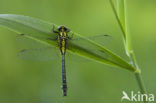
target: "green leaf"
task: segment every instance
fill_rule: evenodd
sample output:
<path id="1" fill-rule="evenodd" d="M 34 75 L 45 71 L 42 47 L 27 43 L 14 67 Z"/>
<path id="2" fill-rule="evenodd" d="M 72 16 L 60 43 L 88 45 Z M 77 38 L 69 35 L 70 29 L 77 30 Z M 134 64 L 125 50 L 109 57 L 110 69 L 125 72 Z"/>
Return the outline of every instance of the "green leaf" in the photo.
<path id="1" fill-rule="evenodd" d="M 125 5 L 124 4 L 125 0 L 117 0 L 117 12 L 119 19 L 121 22 L 121 24 L 125 30 Z"/>
<path id="2" fill-rule="evenodd" d="M 40 20 L 35 18 L 32 18 L 27 16 L 8 14 L 0 14 L 0 25 L 4 26 L 18 33 L 19 34 L 25 34 L 27 38 L 28 38 L 43 44 L 46 45 L 54 47 L 58 47 L 57 42 L 57 41 L 50 40 L 53 39 L 58 36 L 57 35 L 57 34 L 52 32 L 53 25 L 55 25 L 55 29 L 57 26 L 57 25 Z M 135 68 L 130 65 L 127 61 L 123 60 L 123 59 L 112 52 L 108 50 L 102 46 L 91 40 L 81 35 L 71 31 L 69 34 L 70 35 L 74 33 L 74 37 L 72 38 L 80 38 L 84 41 L 73 40 L 69 40 L 67 48 L 67 51 L 71 53 L 76 54 L 83 57 L 96 61 L 102 63 L 122 68 L 135 72 Z"/>

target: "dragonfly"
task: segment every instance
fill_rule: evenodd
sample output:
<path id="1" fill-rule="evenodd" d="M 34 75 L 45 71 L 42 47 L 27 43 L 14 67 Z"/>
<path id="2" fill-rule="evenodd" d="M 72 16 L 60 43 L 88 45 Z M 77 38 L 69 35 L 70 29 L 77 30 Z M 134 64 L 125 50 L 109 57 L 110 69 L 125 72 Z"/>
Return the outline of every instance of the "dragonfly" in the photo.
<path id="1" fill-rule="evenodd" d="M 55 31 L 53 27 L 53 32 L 58 34 L 57 41 L 58 39 L 58 44 L 62 57 L 62 83 L 63 95 L 66 96 L 67 96 L 67 86 L 66 75 L 65 60 L 65 56 L 67 44 L 68 39 L 72 39 L 73 38 L 68 36 L 68 32 L 70 31 L 67 27 L 63 26 L 59 26 L 58 29 L 58 31 Z"/>
<path id="2" fill-rule="evenodd" d="M 48 40 L 53 41 L 57 41 L 57 46 L 59 49 L 60 53 L 62 57 L 62 84 L 63 96 L 67 96 L 67 92 L 68 86 L 67 88 L 66 72 L 65 58 L 66 52 L 67 49 L 69 44 L 67 43 L 71 41 L 76 41 L 76 42 L 80 40 L 81 42 L 81 38 L 74 38 L 73 40 L 73 37 L 74 33 L 73 33 L 69 36 L 68 34 L 70 31 L 71 30 L 64 26 L 60 26 L 56 29 L 58 30 L 55 30 L 55 26 L 53 24 L 52 32 L 56 34 L 56 36 L 52 38 L 45 38 Z M 43 59 L 44 61 L 44 59 L 48 60 L 46 59 L 52 60 L 50 59 L 54 58 L 54 57 L 55 54 L 51 52 L 55 51 L 54 50 L 54 48 L 50 47 L 41 47 L 38 49 L 39 48 L 35 49 L 23 49 L 23 50 L 19 52 L 19 56 L 22 58 L 26 59 L 30 59 L 34 60 Z M 25 37 L 26 34 L 20 34 L 22 35 L 18 36 L 17 37 L 18 42 L 19 40 L 23 42 L 23 41 L 27 41 L 27 43 L 31 43 L 28 38 Z M 110 40 L 110 36 L 106 34 L 104 35 L 100 35 L 93 37 L 95 36 L 90 37 L 93 39 L 97 38 L 108 37 Z M 34 42 L 33 44 L 35 44 Z"/>

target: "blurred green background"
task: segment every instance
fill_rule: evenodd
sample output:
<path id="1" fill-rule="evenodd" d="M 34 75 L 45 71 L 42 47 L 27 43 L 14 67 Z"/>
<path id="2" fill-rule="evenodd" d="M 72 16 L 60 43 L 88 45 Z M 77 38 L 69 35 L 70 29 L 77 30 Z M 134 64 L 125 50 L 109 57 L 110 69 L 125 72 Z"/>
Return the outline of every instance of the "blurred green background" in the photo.
<path id="1" fill-rule="evenodd" d="M 136 92 L 139 90 L 136 82 L 135 77 L 132 73 L 123 69 L 108 66 L 91 61 L 75 55 L 69 55 L 69 58 L 67 58 L 67 71 L 68 93 L 67 97 L 62 97 L 61 82 L 61 66 L 60 60 L 57 60 L 45 62 L 38 62 L 26 61 L 21 59 L 17 57 L 18 51 L 22 49 L 16 41 L 16 33 L 0 26 L 0 103 L 121 103 L 122 92 L 123 90 L 130 94 L 131 90 Z M 29 16 L 34 17 L 48 21 L 54 23 L 58 25 L 65 25 L 71 29 L 71 30 L 84 35 L 108 34 L 113 37 L 113 42 L 110 43 L 113 51 L 117 54 L 126 59 L 125 53 L 124 51 L 121 32 L 116 21 L 108 0 L 0 0 L 0 14 L 16 14 Z M 142 69 L 142 73 L 145 84 L 149 93 L 156 94 L 156 71 L 155 67 L 156 57 L 156 10 L 156 0 L 127 0 L 128 12 L 128 19 L 132 42 L 135 54 L 140 68 Z M 127 101 L 123 101 L 123 103 L 130 103 Z"/>

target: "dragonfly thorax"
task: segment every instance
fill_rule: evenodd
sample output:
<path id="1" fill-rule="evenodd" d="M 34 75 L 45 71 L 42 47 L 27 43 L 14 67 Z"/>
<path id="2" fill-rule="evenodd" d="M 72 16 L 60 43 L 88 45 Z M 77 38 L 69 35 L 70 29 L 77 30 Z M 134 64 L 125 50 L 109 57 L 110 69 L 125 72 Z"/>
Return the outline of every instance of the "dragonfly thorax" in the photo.
<path id="1" fill-rule="evenodd" d="M 68 38 L 68 34 L 66 34 L 70 31 L 67 27 L 63 26 L 59 26 L 58 28 L 59 34 L 59 38 L 62 39 L 67 39 Z"/>

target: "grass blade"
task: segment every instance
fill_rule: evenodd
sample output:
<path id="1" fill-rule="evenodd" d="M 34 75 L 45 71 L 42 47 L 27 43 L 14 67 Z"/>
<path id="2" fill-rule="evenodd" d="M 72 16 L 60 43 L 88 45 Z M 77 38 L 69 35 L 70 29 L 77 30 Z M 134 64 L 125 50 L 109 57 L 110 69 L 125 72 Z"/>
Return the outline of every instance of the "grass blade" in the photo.
<path id="1" fill-rule="evenodd" d="M 52 46 L 56 47 L 57 45 L 57 41 L 53 41 L 48 38 L 54 38 L 58 35 L 52 32 L 52 28 L 54 24 L 50 23 L 34 18 L 26 16 L 17 15 L 9 14 L 0 14 L 0 25 L 3 26 L 4 26 L 18 33 L 19 34 L 26 34 L 27 37 L 43 44 Z M 89 59 L 91 59 L 98 62 L 122 68 L 135 72 L 136 69 L 126 61 L 121 58 L 121 57 L 106 49 L 102 46 L 93 41 L 86 38 L 74 32 L 74 35 L 75 36 L 81 38 L 85 40 L 85 45 L 87 46 L 80 45 L 77 43 L 72 42 L 72 39 L 69 43 L 69 48 L 67 48 L 67 51 Z M 91 48 L 92 46 L 95 50 L 94 52 Z M 68 33 L 71 34 L 73 33 L 73 32 Z M 56 24 L 55 26 L 57 27 Z"/>

